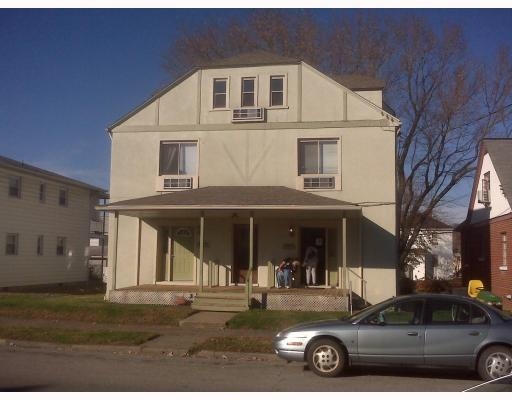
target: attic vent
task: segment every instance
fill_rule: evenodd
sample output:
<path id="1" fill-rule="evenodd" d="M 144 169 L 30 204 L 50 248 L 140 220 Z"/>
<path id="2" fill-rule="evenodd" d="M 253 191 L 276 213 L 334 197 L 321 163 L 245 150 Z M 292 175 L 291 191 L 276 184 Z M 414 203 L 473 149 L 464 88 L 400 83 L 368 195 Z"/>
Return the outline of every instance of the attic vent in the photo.
<path id="1" fill-rule="evenodd" d="M 235 122 L 258 121 L 264 121 L 265 115 L 264 108 L 239 108 L 233 109 L 232 121 Z"/>

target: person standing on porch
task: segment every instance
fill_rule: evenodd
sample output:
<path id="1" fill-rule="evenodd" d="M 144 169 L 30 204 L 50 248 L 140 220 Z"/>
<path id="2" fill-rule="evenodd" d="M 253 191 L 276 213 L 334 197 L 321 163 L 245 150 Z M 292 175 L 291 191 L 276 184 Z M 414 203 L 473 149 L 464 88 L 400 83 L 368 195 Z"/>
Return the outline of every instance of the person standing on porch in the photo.
<path id="1" fill-rule="evenodd" d="M 311 245 L 307 247 L 303 264 L 306 268 L 306 285 L 309 286 L 312 284 L 313 286 L 317 286 L 316 271 L 318 263 L 318 250 L 315 246 Z"/>

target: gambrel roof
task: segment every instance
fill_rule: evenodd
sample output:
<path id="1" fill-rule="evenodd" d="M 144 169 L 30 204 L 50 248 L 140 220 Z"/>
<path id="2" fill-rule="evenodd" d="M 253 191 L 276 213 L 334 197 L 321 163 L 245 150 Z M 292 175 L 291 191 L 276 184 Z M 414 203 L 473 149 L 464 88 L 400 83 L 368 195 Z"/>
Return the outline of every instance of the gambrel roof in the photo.
<path id="1" fill-rule="evenodd" d="M 255 50 L 255 51 L 244 53 L 224 59 L 207 62 L 195 67 L 168 85 L 159 90 L 143 103 L 116 121 L 107 128 L 107 132 L 111 132 L 116 127 L 120 125 L 145 107 L 177 86 L 198 71 L 203 69 L 234 68 L 250 67 L 272 65 L 291 65 L 303 63 L 307 65 L 304 61 L 298 58 L 287 57 L 261 50 Z M 385 82 L 379 79 L 361 74 L 339 75 L 332 75 L 323 73 L 318 68 L 312 67 L 324 75 L 341 85 L 352 91 L 363 91 L 382 90 L 385 86 Z M 393 111 L 384 104 L 384 108 L 377 107 L 391 116 L 395 116 Z"/>

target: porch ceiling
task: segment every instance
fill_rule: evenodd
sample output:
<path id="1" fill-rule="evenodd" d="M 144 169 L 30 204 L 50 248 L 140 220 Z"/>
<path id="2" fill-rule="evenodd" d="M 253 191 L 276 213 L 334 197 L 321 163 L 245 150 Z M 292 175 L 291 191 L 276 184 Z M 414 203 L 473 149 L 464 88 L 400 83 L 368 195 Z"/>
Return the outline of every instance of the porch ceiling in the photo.
<path id="1" fill-rule="evenodd" d="M 197 189 L 193 189 L 112 203 L 106 206 L 97 206 L 96 210 L 113 211 L 119 211 L 126 214 L 150 217 L 173 216 L 177 214 L 183 217 L 188 216 L 197 216 L 202 212 L 212 216 L 224 217 L 229 214 L 243 217 L 251 212 L 257 212 L 260 217 L 289 216 L 295 216 L 299 213 L 306 218 L 310 215 L 317 218 L 324 214 L 327 219 L 344 211 L 358 211 L 362 208 L 355 204 L 281 186 L 211 186 Z"/>

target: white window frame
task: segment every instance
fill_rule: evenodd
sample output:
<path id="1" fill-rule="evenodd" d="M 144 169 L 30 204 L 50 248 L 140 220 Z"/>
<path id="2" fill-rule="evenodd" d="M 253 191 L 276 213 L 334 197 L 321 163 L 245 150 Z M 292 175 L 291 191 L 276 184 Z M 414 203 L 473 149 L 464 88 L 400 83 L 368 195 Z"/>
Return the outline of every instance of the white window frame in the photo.
<path id="1" fill-rule="evenodd" d="M 288 75 L 286 74 L 274 74 L 269 76 L 269 98 L 268 100 L 269 108 L 272 109 L 288 108 L 288 104 L 287 100 L 288 94 L 287 95 L 288 83 Z M 272 102 L 272 79 L 274 78 L 282 78 L 283 80 L 283 104 L 281 105 L 273 105 Z"/>
<path id="2" fill-rule="evenodd" d="M 63 236 L 59 236 L 57 237 L 56 246 L 56 255 L 59 256 L 64 256 L 66 255 L 67 245 L 67 238 Z M 62 248 L 62 252 L 59 251 L 60 248 Z M 61 243 L 62 241 L 62 246 L 60 245 Z"/>
<path id="3" fill-rule="evenodd" d="M 241 80 L 241 85 L 240 90 L 241 94 L 240 101 L 241 108 L 254 108 L 258 107 L 258 81 L 257 77 L 253 76 L 253 77 L 249 76 L 247 77 L 242 77 Z M 243 101 L 244 95 L 246 93 L 253 93 L 253 100 L 254 100 L 252 105 L 243 105 Z M 244 92 L 244 81 L 247 80 L 252 80 L 253 82 L 254 87 L 253 88 L 253 92 L 248 92 Z"/>
<path id="4" fill-rule="evenodd" d="M 45 203 L 46 201 L 47 186 L 46 183 L 42 182 L 41 181 L 39 185 L 39 189 L 38 198 L 40 203 Z"/>
<path id="5" fill-rule="evenodd" d="M 58 193 L 58 205 L 62 207 L 68 207 L 69 205 L 69 190 L 66 188 L 64 188 L 60 187 Z M 64 204 L 61 203 L 61 194 L 64 193 L 65 193 L 64 200 Z"/>
<path id="6" fill-rule="evenodd" d="M 230 89 L 230 81 L 229 77 L 215 77 L 213 78 L 212 79 L 211 106 L 211 110 L 213 111 L 224 110 L 229 110 L 230 108 L 230 95 L 229 97 Z M 214 103 L 215 95 L 215 82 L 218 81 L 225 81 L 226 83 L 226 90 L 225 94 L 226 98 L 226 102 L 225 107 L 215 107 L 215 101 Z"/>
<path id="7" fill-rule="evenodd" d="M 501 241 L 502 257 L 501 270 L 507 270 L 508 268 L 508 241 L 507 232 L 502 232 L 501 235 Z"/>
<path id="8" fill-rule="evenodd" d="M 7 233 L 5 238 L 5 255 L 8 256 L 15 256 L 19 254 L 19 234 L 17 233 Z M 10 245 L 14 245 L 13 251 L 10 251 L 9 248 Z M 14 238 L 14 242 L 10 243 L 10 238 Z"/>
<path id="9" fill-rule="evenodd" d="M 158 163 L 157 167 L 158 175 L 156 179 L 156 191 L 160 192 L 165 191 L 171 191 L 184 190 L 198 187 L 199 164 L 200 150 L 199 140 L 163 140 L 159 142 L 158 157 L 157 159 Z M 161 149 L 163 144 L 195 144 L 196 148 L 196 155 L 195 174 L 182 174 L 179 170 L 177 174 L 163 174 L 160 167 L 160 157 Z M 165 187 L 165 184 L 168 183 L 168 179 L 172 181 L 169 187 Z M 183 184 L 189 181 L 192 184 L 183 186 Z M 181 150 L 178 150 L 178 157 L 181 153 Z M 178 159 L 178 165 L 180 163 Z"/>
<path id="10" fill-rule="evenodd" d="M 297 178 L 296 187 L 298 190 L 311 191 L 323 191 L 342 190 L 342 179 L 341 174 L 342 166 L 341 149 L 342 149 L 340 137 L 324 137 L 320 138 L 297 138 Z M 337 173 L 320 173 L 310 174 L 302 173 L 301 162 L 301 144 L 308 142 L 337 142 Z M 305 182 L 318 179 L 319 181 L 326 180 L 326 178 L 334 178 L 334 185 L 331 187 L 305 187 Z"/>
<path id="11" fill-rule="evenodd" d="M 21 198 L 22 184 L 22 180 L 21 176 L 17 176 L 11 175 L 9 176 L 8 177 L 8 197 L 13 198 Z M 14 188 L 17 192 L 16 194 L 12 194 L 10 190 Z M 14 181 L 16 183 L 15 187 L 10 184 Z"/>
<path id="12" fill-rule="evenodd" d="M 485 204 L 489 204 L 490 202 L 490 173 L 489 171 L 483 174 L 482 183 L 482 199 Z"/>
<path id="13" fill-rule="evenodd" d="M 39 257 L 40 256 L 44 255 L 44 235 L 39 235 L 37 236 L 36 249 L 36 253 Z"/>

